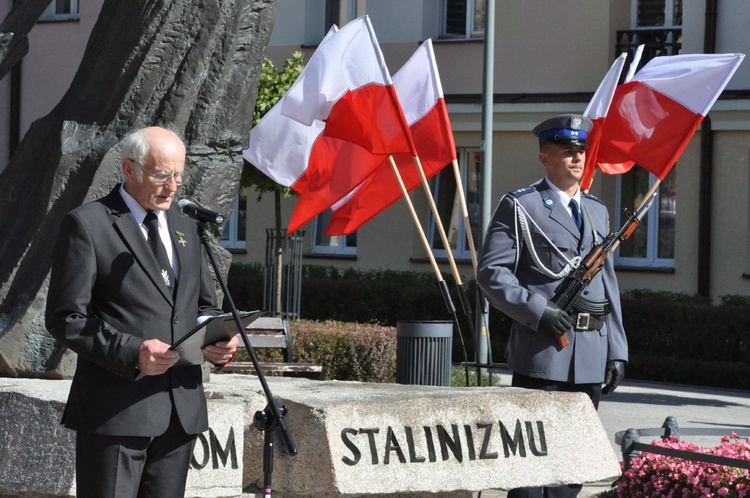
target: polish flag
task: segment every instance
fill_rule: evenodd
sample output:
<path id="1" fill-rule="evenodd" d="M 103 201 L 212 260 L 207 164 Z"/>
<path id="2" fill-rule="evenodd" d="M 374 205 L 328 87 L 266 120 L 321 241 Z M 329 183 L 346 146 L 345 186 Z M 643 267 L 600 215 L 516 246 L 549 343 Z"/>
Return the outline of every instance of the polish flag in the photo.
<path id="1" fill-rule="evenodd" d="M 456 158 L 456 149 L 435 58 L 431 39 L 427 39 L 393 77 L 394 86 L 410 130 L 426 178 L 430 178 Z M 325 236 L 346 235 L 351 233 L 401 198 L 403 194 L 389 159 L 385 159 L 375 172 L 346 197 L 333 206 L 333 215 L 328 225 Z M 409 154 L 392 154 L 407 192 L 421 185 L 421 178 L 413 156 Z"/>
<path id="2" fill-rule="evenodd" d="M 590 189 L 597 167 L 597 156 L 602 129 L 625 63 L 628 55 L 623 52 L 614 62 L 597 89 L 583 114 L 592 121 L 593 126 L 586 139 L 587 145 L 585 167 L 581 182 L 581 189 L 586 192 Z"/>
<path id="3" fill-rule="evenodd" d="M 688 54 L 653 58 L 636 74 L 631 81 L 617 87 L 603 128 L 596 161 L 604 173 L 617 174 L 626 172 L 636 163 L 663 180 L 690 140 L 699 125 L 729 81 L 743 59 L 745 54 Z"/>
<path id="4" fill-rule="evenodd" d="M 626 83 L 632 80 L 640 62 L 645 45 L 646 44 L 642 44 L 637 47 L 635 52 L 633 60 L 630 64 L 625 78 L 624 83 Z"/>
<path id="5" fill-rule="evenodd" d="M 290 187 L 300 195 L 288 227 L 290 233 L 337 202 L 369 176 L 387 155 L 399 153 L 415 153 L 404 115 L 398 103 L 390 76 L 368 17 L 364 16 L 349 23 L 323 40 L 293 86 L 251 131 L 249 146 L 242 156 L 277 183 Z"/>

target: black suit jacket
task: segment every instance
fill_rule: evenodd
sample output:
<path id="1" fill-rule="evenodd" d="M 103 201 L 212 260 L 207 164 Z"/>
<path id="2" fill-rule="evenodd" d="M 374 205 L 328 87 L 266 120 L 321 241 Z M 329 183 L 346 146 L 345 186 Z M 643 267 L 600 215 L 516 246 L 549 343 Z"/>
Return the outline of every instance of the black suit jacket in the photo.
<path id="1" fill-rule="evenodd" d="M 204 250 L 197 233 L 197 224 L 174 207 L 167 211 L 168 224 L 181 269 L 174 295 L 164 284 L 155 259 L 138 224 L 119 193 L 119 185 L 105 197 L 83 205 L 67 214 L 62 223 L 54 258 L 47 303 L 46 325 L 52 335 L 77 354 L 77 366 L 62 422 L 71 429 L 107 435 L 138 436 L 158 436 L 168 427 L 173 404 L 183 427 L 189 434 L 207 430 L 207 411 L 200 366 L 174 367 L 162 375 L 137 378 L 136 364 L 140 347 L 145 340 L 156 338 L 170 345 L 196 326 L 198 314 L 215 314 L 221 311 L 215 307 L 216 297 Z"/>

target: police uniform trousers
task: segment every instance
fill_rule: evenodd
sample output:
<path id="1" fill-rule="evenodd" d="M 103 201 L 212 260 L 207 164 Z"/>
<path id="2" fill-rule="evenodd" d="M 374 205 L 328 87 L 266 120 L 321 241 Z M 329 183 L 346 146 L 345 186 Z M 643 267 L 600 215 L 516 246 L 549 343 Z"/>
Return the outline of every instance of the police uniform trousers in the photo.
<path id="1" fill-rule="evenodd" d="M 601 384 L 576 384 L 569 382 L 563 382 L 531 377 L 514 373 L 512 379 L 512 386 L 533 389 L 548 391 L 579 392 L 586 393 L 590 398 L 597 410 L 601 396 Z M 508 498 L 573 498 L 577 497 L 582 488 L 582 484 L 571 484 L 571 485 L 552 487 L 536 487 L 520 488 L 509 490 L 508 494 Z"/>
<path id="2" fill-rule="evenodd" d="M 123 436 L 100 435 L 77 430 L 76 437 L 76 497 L 84 498 L 175 498 L 184 496 L 188 469 L 197 435 L 185 433 L 173 408 L 168 428 L 162 435 L 155 437 Z"/>

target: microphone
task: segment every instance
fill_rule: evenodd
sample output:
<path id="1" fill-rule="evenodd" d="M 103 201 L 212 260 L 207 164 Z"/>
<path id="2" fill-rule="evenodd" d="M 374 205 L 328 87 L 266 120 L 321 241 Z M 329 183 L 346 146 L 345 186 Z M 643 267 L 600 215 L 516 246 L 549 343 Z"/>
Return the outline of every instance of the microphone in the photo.
<path id="1" fill-rule="evenodd" d="M 201 207 L 187 199 L 183 199 L 178 202 L 178 206 L 181 208 L 182 212 L 191 218 L 203 223 L 211 223 L 220 224 L 224 221 L 224 217 L 220 213 Z"/>

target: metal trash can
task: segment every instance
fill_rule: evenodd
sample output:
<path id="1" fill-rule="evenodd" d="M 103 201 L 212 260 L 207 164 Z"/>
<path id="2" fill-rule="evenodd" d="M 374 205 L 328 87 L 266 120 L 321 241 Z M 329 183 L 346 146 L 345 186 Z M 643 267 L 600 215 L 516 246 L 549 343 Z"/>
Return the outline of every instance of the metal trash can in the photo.
<path id="1" fill-rule="evenodd" d="M 396 376 L 396 382 L 400 384 L 446 386 L 451 386 L 453 322 L 449 321 L 398 321 L 397 327 Z"/>

